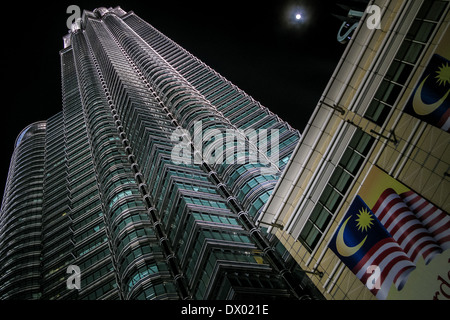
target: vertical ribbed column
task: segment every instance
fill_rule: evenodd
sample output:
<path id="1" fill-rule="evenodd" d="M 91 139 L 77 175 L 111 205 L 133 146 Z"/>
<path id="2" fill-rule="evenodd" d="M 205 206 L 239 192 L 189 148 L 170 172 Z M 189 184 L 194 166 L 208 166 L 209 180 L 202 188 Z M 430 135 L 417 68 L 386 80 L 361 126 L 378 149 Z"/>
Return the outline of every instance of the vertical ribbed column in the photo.
<path id="1" fill-rule="evenodd" d="M 117 44 L 133 66 L 148 89 L 155 97 L 171 122 L 173 126 L 188 129 L 194 135 L 195 122 L 204 120 L 204 127 L 213 126 L 220 131 L 235 127 L 212 106 L 182 77 L 155 52 L 146 44 L 141 41 L 122 21 L 113 14 L 109 13 L 104 15 L 103 20 L 117 40 Z M 191 150 L 201 161 L 201 168 L 208 176 L 227 201 L 229 206 L 236 214 L 250 233 L 259 249 L 265 254 L 280 277 L 284 279 L 298 297 L 304 296 L 304 291 L 286 268 L 282 260 L 269 244 L 243 207 L 224 182 L 217 172 L 223 164 L 210 165 L 207 159 L 190 139 L 186 138 Z M 249 172 L 264 180 L 262 174 L 253 170 Z M 252 168 L 263 167 L 263 164 L 255 163 Z M 176 97 L 171 92 L 178 92 L 180 96 Z M 180 219 L 176 215 L 173 219 Z M 259 189 L 264 189 L 263 184 Z M 236 188 L 235 184 L 232 188 Z"/>
<path id="2" fill-rule="evenodd" d="M 43 183 L 44 188 L 43 203 L 42 270 L 41 268 L 42 284 L 42 299 L 56 299 L 65 297 L 65 295 L 75 294 L 76 292 L 69 292 L 66 288 L 66 284 L 64 280 L 66 273 L 65 266 L 73 263 L 73 258 L 71 254 L 74 248 L 72 240 L 73 233 L 70 227 L 71 223 L 70 216 L 70 201 L 69 196 L 67 159 L 65 149 L 66 141 L 65 137 L 64 114 L 65 113 L 61 112 L 47 120 L 47 127 L 45 168 Z M 62 71 L 65 77 L 66 70 Z M 63 84 L 63 93 L 64 87 L 68 86 Z"/>
<path id="3" fill-rule="evenodd" d="M 44 248 L 43 263 L 44 299 L 120 299 L 114 264 L 114 257 L 111 253 L 100 193 L 95 170 L 93 153 L 89 143 L 89 138 L 83 111 L 83 107 L 73 50 L 70 46 L 61 52 L 61 64 L 63 112 L 48 120 L 48 128 L 46 156 L 46 171 L 44 183 L 45 192 L 44 197 L 45 231 L 43 241 Z M 69 265 L 78 266 L 81 272 L 81 288 L 69 290 L 66 286 L 67 275 L 66 270 Z"/>
<path id="4" fill-rule="evenodd" d="M 17 139 L 8 175 L 0 217 L 0 299 L 19 299 L 23 300 L 34 299 L 39 299 L 41 295 L 40 280 L 40 268 L 42 221 L 42 208 L 43 188 L 42 183 L 44 171 L 46 122 L 37 122 L 24 129 Z"/>
<path id="5" fill-rule="evenodd" d="M 132 155 L 127 155 L 120 135 L 118 119 L 114 118 L 113 108 L 111 109 L 109 95 L 96 59 L 91 50 L 84 33 L 76 32 L 72 39 L 82 100 L 84 117 L 87 125 L 89 143 L 93 151 L 95 172 L 101 193 L 107 233 L 110 248 L 115 261 L 116 271 L 121 293 L 124 299 L 163 299 L 174 298 L 174 289 L 168 281 L 170 277 L 153 229 L 148 217 L 135 177 L 132 167 Z"/>
<path id="6" fill-rule="evenodd" d="M 134 174 L 141 197 L 142 204 L 149 210 L 146 220 L 150 219 L 152 226 L 152 235 L 156 237 L 153 241 L 154 250 L 159 249 L 166 259 L 163 262 L 161 255 L 154 253 L 155 262 L 158 266 L 158 269 L 154 268 L 153 273 L 159 270 L 160 279 L 154 278 L 149 283 L 158 291 L 154 298 L 159 299 L 164 297 L 173 298 L 175 293 L 170 284 L 173 279 L 179 294 L 182 299 L 186 299 L 190 297 L 189 290 L 180 271 L 164 229 L 151 202 L 148 192 L 148 188 L 144 180 L 129 140 L 128 141 L 130 127 L 124 127 L 121 117 L 124 106 L 118 106 L 113 102 L 118 98 L 123 101 L 126 101 L 126 96 L 131 93 L 126 92 L 125 88 L 129 89 L 136 84 L 126 65 L 120 52 L 113 51 L 114 43 L 110 43 L 112 40 L 104 27 L 96 21 L 92 21 L 87 25 L 86 32 L 90 40 L 90 45 L 96 48 L 92 54 L 109 106 L 109 110 L 113 116 L 116 129 L 122 143 L 122 152 L 126 153 L 130 167 Z M 124 91 L 117 96 L 113 97 L 107 84 L 105 77 L 111 81 L 111 77 L 115 77 L 116 88 L 119 87 Z M 168 266 L 173 278 L 169 280 L 166 272 Z M 104 47 L 109 50 L 109 57 L 105 57 L 105 51 Z M 139 95 L 136 91 L 131 94 L 132 99 L 135 100 L 135 95 Z M 101 63 L 105 71 L 105 76 L 101 70 L 100 65 Z"/>

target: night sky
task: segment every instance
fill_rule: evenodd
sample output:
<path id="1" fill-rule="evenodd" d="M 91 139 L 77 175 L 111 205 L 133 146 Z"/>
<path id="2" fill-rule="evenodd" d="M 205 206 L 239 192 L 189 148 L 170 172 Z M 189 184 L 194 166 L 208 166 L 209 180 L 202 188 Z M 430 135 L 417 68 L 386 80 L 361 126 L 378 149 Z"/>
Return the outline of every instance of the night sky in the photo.
<path id="1" fill-rule="evenodd" d="M 65 12 L 69 5 L 76 4 L 82 9 L 92 10 L 100 6 L 111 7 L 120 6 L 126 11 L 132 11 L 210 66 L 301 132 L 320 98 L 346 46 L 337 42 L 336 36 L 342 22 L 332 16 L 337 10 L 336 2 L 325 0 L 287 0 L 259 1 L 251 0 L 203 1 L 184 1 L 152 0 L 142 1 L 116 0 L 110 3 L 103 1 L 13 2 L 2 6 L 3 12 L 2 18 L 3 26 L 2 34 L 3 116 L 6 126 L 3 130 L 3 156 L 0 166 L 0 195 L 2 196 L 15 139 L 23 128 L 33 122 L 47 119 L 62 109 L 59 52 L 63 47 L 62 37 L 67 33 L 66 21 L 71 15 Z M 292 23 L 294 14 L 291 10 L 297 8 L 302 13 L 301 23 Z"/>

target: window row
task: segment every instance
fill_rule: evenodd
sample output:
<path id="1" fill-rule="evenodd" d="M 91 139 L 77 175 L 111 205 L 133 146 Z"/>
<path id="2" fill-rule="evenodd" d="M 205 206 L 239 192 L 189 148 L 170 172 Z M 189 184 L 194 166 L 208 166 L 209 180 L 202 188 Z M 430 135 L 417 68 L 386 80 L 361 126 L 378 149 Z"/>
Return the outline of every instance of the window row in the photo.
<path id="1" fill-rule="evenodd" d="M 401 92 L 429 41 L 440 19 L 448 4 L 449 3 L 445 1 L 425 0 L 420 9 L 396 55 L 374 97 L 364 115 L 364 117 L 382 127 L 391 109 L 396 102 Z"/>
<path id="2" fill-rule="evenodd" d="M 321 237 L 327 228 L 329 223 L 334 215 L 336 214 L 340 204 L 346 193 L 353 182 L 355 177 L 360 169 L 368 153 L 374 142 L 374 138 L 357 128 L 349 144 L 332 174 L 317 203 L 311 213 L 299 236 L 299 241 L 303 244 L 309 252 L 312 252 L 317 245 Z"/>

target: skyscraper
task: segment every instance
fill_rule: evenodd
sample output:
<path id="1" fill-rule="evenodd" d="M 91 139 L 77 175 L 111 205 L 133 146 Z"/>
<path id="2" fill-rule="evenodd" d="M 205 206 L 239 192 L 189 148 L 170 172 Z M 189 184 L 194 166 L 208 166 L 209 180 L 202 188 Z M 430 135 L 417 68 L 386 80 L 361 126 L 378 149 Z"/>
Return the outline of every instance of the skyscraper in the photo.
<path id="1" fill-rule="evenodd" d="M 16 141 L 0 215 L 0 299 L 167 299 L 312 298 L 302 277 L 289 269 L 263 231 L 254 224 L 299 139 L 299 133 L 249 96 L 136 15 L 118 7 L 84 12 L 64 38 L 64 49 L 60 50 L 63 105 L 62 111 L 45 121 L 35 123 L 24 129 Z"/>

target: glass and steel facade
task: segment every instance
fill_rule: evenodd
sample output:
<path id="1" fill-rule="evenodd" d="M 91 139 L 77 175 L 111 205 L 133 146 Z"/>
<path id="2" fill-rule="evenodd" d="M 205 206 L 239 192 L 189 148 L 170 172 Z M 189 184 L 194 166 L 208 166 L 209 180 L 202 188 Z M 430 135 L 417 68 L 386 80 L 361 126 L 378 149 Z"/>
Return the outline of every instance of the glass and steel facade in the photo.
<path id="1" fill-rule="evenodd" d="M 133 13 L 117 8 L 84 11 L 82 18 L 64 38 L 64 49 L 60 51 L 63 104 L 63 110 L 45 122 L 32 125 L 19 136 L 13 157 L 0 218 L 0 299 L 163 299 L 314 298 L 299 275 L 289 269 L 263 230 L 254 225 L 300 137 L 299 133 L 237 87 Z M 278 157 L 270 157 L 271 143 L 247 138 L 243 143 L 252 144 L 256 153 L 266 158 L 262 162 L 238 161 L 211 164 L 195 143 L 188 139 L 187 146 L 197 161 L 190 163 L 175 163 L 172 158 L 172 151 L 178 142 L 173 139 L 174 131 L 183 129 L 193 137 L 198 135 L 195 124 L 200 122 L 203 130 L 223 133 L 227 130 L 265 130 L 278 134 Z M 69 290 L 66 285 L 67 266 L 77 265 L 81 272 L 81 289 Z M 248 159 L 251 151 L 237 148 L 240 140 L 232 139 L 225 146 L 233 157 Z M 206 149 L 216 141 L 210 138 L 202 148 Z M 27 184 L 26 198 L 20 188 L 23 184 Z M 20 165 L 25 161 L 33 161 L 26 168 Z M 37 186 L 30 192 L 32 182 Z M 264 171 L 269 166 L 274 170 Z"/>
<path id="2" fill-rule="evenodd" d="M 36 299 L 40 297 L 40 263 L 42 219 L 43 195 L 43 188 L 42 184 L 44 171 L 43 171 L 46 130 L 46 121 L 31 124 L 20 133 L 16 141 L 5 189 L 0 216 L 0 251 L 1 261 L 0 270 L 2 289 L 2 298 L 6 299 L 20 297 L 27 299 Z"/>

